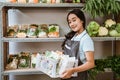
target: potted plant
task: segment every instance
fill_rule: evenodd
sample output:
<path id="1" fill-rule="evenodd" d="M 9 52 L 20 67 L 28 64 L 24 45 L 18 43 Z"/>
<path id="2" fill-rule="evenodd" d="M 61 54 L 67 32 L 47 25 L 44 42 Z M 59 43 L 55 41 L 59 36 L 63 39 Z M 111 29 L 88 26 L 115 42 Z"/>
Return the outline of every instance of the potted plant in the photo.
<path id="1" fill-rule="evenodd" d="M 89 80 L 96 80 L 96 76 L 100 73 L 102 73 L 110 71 L 114 73 L 116 75 L 114 75 L 116 79 L 117 80 L 119 80 L 120 78 L 120 55 L 116 56 L 112 56 L 108 57 L 105 59 L 97 59 L 95 60 L 95 64 L 96 66 L 92 69 L 88 71 L 89 75 Z"/>
<path id="2" fill-rule="evenodd" d="M 83 8 L 84 11 L 88 13 L 89 13 L 92 18 L 97 18 L 95 17 L 101 16 L 102 17 L 107 15 L 114 14 L 115 15 L 119 13 L 120 9 L 120 1 L 118 0 L 86 0 L 85 4 Z"/>
<path id="3" fill-rule="evenodd" d="M 112 70 L 115 74 L 116 80 L 120 80 L 120 55 L 118 56 L 114 56 L 109 58 L 111 61 L 111 66 Z"/>

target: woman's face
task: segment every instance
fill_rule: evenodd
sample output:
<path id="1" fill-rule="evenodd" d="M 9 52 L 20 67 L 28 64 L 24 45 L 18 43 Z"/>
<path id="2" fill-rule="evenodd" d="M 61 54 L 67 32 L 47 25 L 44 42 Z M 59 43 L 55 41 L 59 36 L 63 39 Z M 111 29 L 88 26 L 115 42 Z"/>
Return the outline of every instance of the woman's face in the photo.
<path id="1" fill-rule="evenodd" d="M 75 14 L 70 14 L 68 17 L 68 23 L 71 29 L 75 32 L 80 33 L 84 30 L 83 25 L 83 21 L 78 18 Z"/>

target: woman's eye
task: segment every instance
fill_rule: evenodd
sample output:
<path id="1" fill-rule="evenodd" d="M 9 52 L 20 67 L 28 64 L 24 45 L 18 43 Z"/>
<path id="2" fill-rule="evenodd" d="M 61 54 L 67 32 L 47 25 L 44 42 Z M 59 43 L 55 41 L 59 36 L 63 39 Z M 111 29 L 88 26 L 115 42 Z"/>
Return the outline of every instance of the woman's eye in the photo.
<path id="1" fill-rule="evenodd" d="M 67 22 L 70 24 L 72 22 Z"/>
<path id="2" fill-rule="evenodd" d="M 73 20 L 74 23 L 76 20 Z"/>

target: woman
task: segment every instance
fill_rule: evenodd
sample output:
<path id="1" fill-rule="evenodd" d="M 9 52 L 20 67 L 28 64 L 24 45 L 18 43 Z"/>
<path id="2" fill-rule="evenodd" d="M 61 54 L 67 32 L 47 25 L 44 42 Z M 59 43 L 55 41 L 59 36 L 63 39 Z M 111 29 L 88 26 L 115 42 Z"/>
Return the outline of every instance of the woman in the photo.
<path id="1" fill-rule="evenodd" d="M 72 31 L 70 32 L 66 35 L 66 39 L 62 45 L 62 47 L 64 50 L 64 54 L 67 54 L 72 57 L 75 56 L 78 60 L 79 64 L 78 62 L 78 67 L 73 67 L 75 68 L 68 69 L 64 71 L 61 77 L 62 80 L 88 80 L 88 76 L 87 71 L 88 70 L 94 67 L 94 44 L 91 38 L 88 34 L 85 29 L 85 17 L 83 12 L 79 9 L 73 9 L 73 10 L 69 12 L 67 16 L 67 20 L 68 24 Z M 76 72 L 78 72 L 78 76 L 76 77 L 72 77 L 72 74 Z"/>

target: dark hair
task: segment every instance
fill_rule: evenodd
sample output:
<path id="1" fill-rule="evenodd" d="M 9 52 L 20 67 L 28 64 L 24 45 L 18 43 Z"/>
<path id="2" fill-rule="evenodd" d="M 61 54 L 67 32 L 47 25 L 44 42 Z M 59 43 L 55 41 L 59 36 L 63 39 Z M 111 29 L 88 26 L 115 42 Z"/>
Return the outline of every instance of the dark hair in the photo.
<path id="1" fill-rule="evenodd" d="M 67 21 L 68 23 L 68 18 L 70 14 L 75 14 L 79 19 L 83 21 L 83 27 L 85 30 L 85 26 L 86 22 L 84 13 L 79 9 L 74 9 L 68 13 L 67 17 Z M 76 32 L 72 31 L 70 31 L 66 36 L 65 34 L 65 38 L 66 38 L 62 45 L 62 49 L 64 49 L 65 42 L 69 39 L 69 40 L 74 36 Z M 69 26 L 69 23 L 68 24 Z"/>

